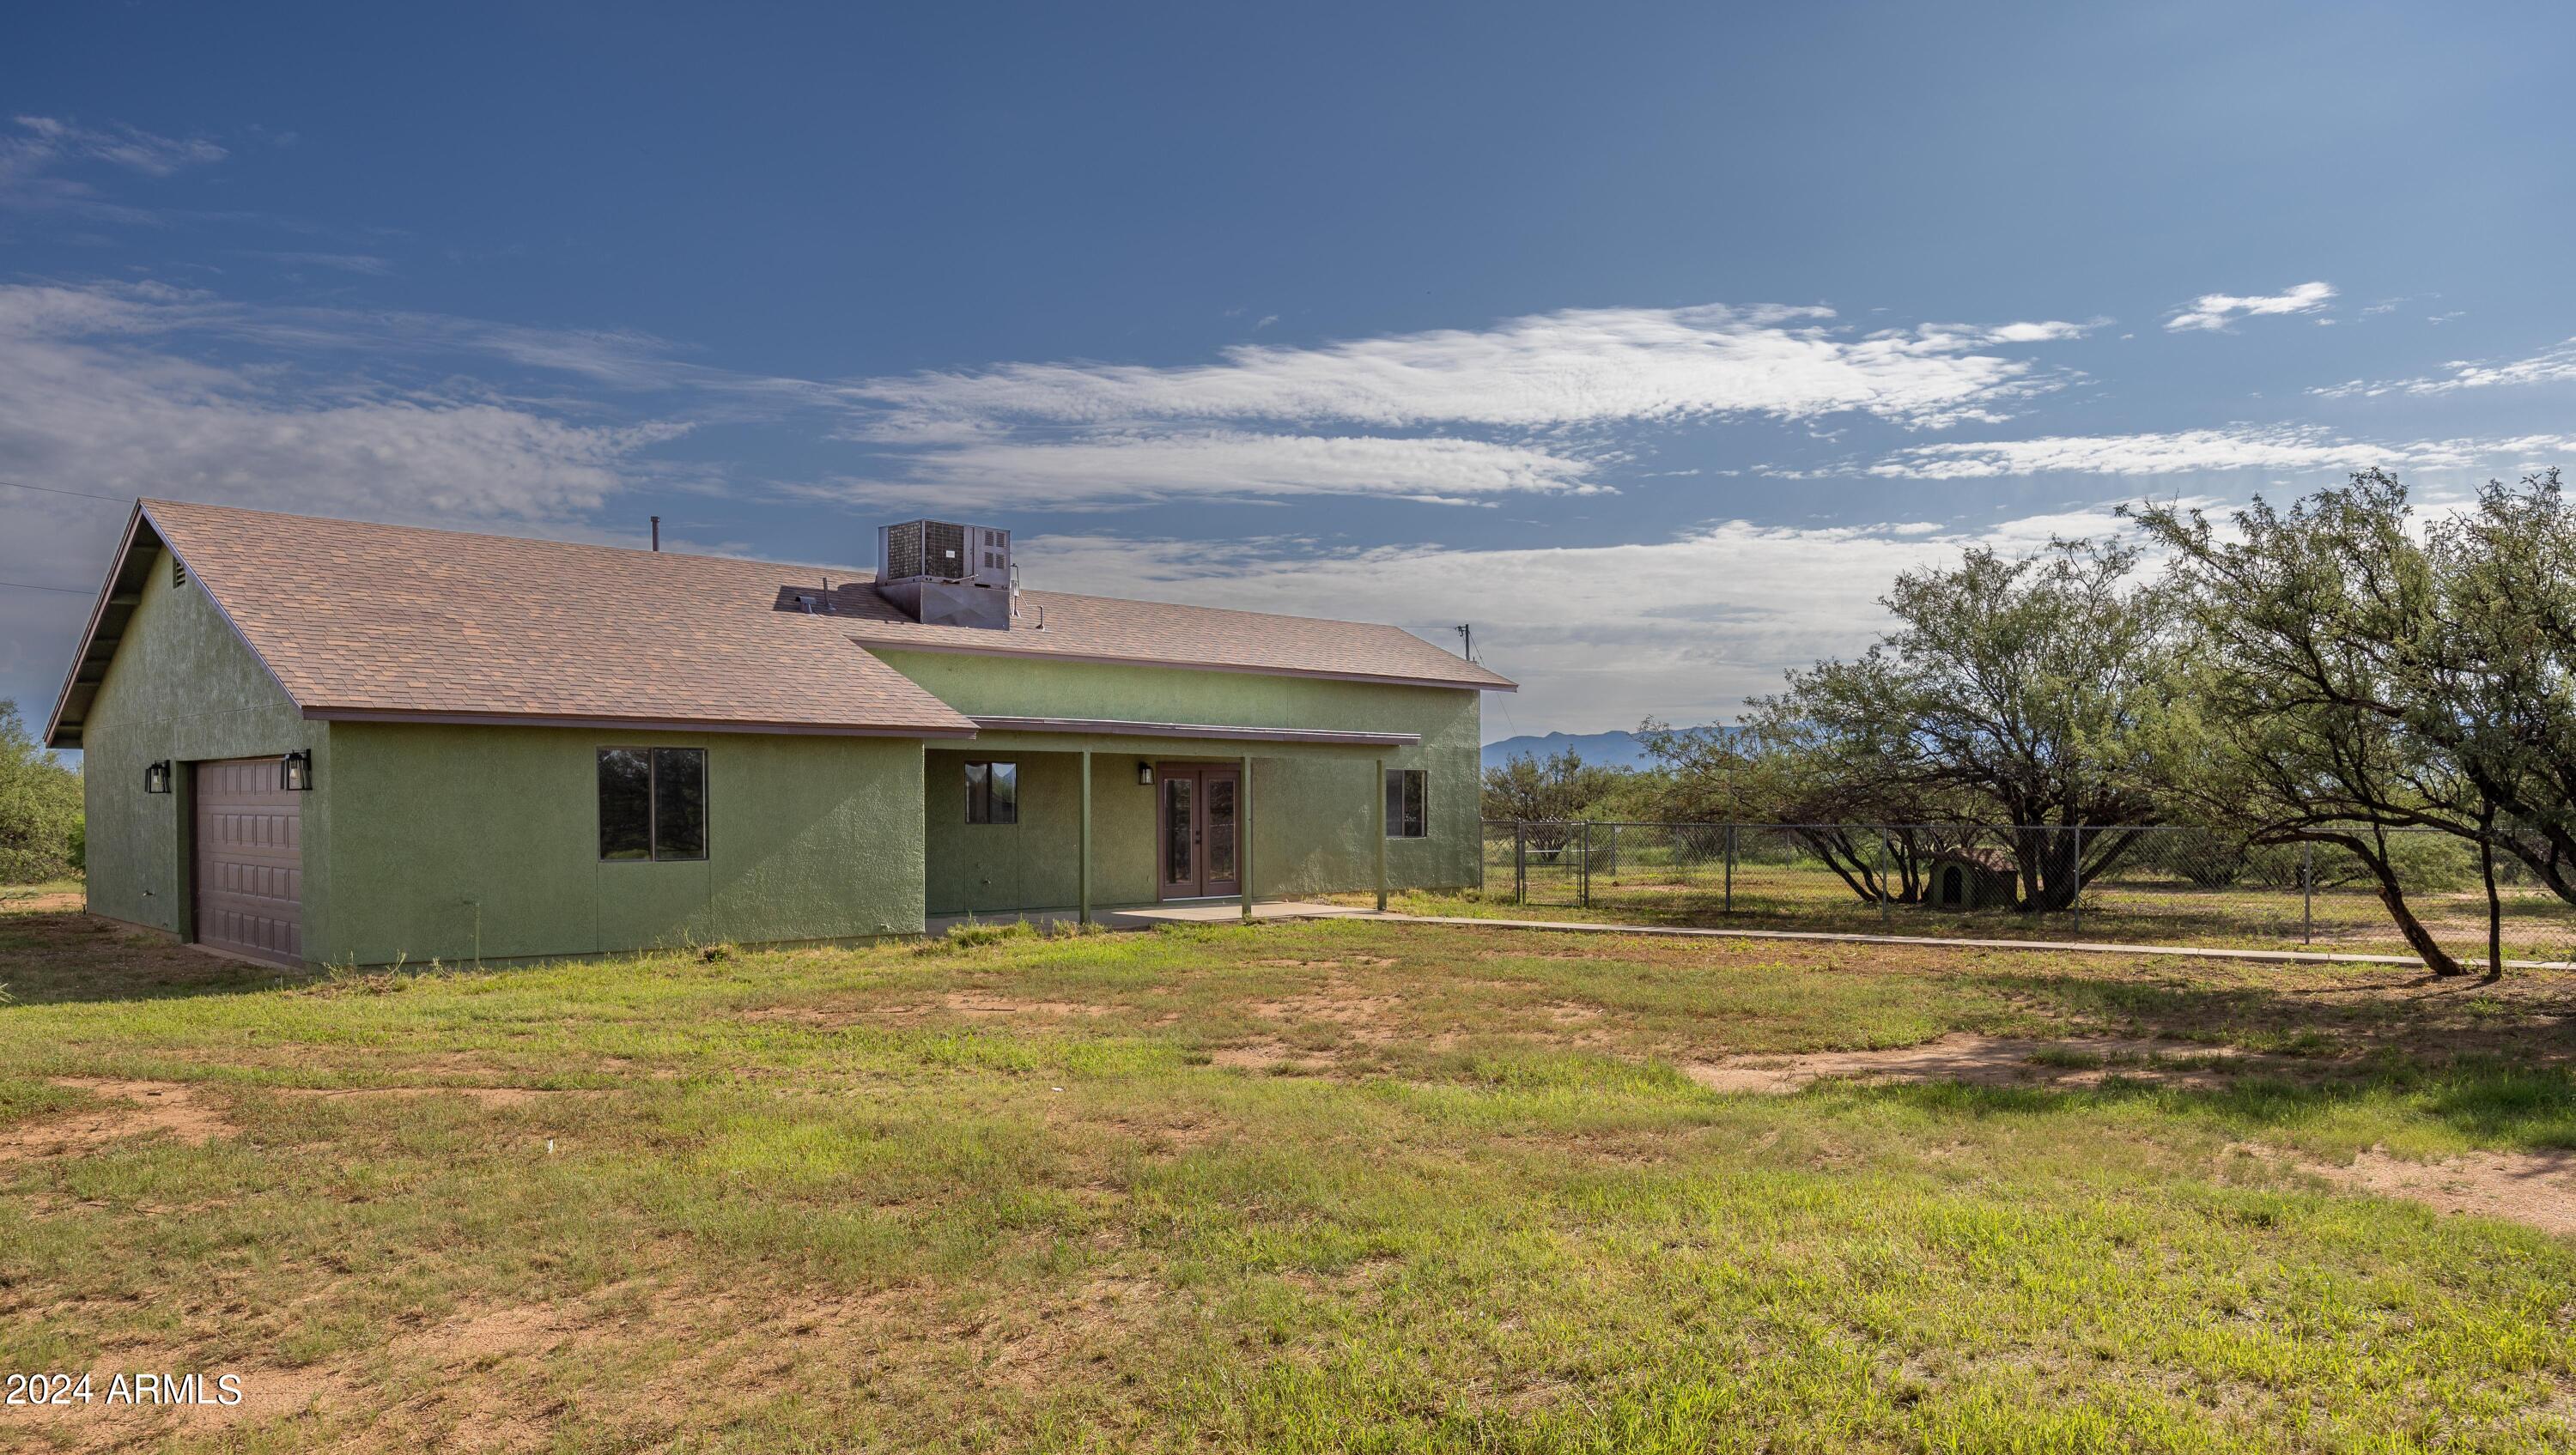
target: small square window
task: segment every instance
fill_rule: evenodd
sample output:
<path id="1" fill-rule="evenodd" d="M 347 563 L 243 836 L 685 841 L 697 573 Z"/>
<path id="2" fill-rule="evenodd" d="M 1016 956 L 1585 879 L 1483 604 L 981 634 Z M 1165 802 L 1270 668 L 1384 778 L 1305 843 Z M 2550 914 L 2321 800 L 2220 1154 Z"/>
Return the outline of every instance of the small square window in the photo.
<path id="1" fill-rule="evenodd" d="M 1008 825 L 1017 823 L 1016 763 L 980 761 L 964 764 L 965 823 Z"/>
<path id="2" fill-rule="evenodd" d="M 706 753 L 703 749 L 659 748 L 601 748 L 597 755 L 600 855 L 603 861 L 702 860 L 707 857 Z"/>
<path id="3" fill-rule="evenodd" d="M 1427 836 L 1427 818 L 1425 802 L 1426 774 L 1422 769 L 1390 769 L 1385 773 L 1385 794 L 1386 836 L 1390 838 L 1421 838 Z"/>

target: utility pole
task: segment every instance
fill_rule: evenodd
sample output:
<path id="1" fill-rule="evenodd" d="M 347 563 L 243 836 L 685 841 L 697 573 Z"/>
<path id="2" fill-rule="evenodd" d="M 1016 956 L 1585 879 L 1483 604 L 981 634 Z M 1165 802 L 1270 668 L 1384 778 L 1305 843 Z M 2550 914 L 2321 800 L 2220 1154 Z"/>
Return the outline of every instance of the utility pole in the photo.
<path id="1" fill-rule="evenodd" d="M 1462 658 L 1473 661 L 1472 624 L 1460 624 L 1455 629 L 1462 641 Z"/>

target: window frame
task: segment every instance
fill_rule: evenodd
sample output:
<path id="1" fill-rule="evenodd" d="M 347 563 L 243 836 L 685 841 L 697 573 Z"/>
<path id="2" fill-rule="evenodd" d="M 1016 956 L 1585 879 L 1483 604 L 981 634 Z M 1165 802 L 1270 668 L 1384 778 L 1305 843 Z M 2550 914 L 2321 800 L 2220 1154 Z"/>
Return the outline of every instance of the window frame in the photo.
<path id="1" fill-rule="evenodd" d="M 970 827 L 1016 827 L 1018 822 L 1019 789 L 1017 771 L 1020 765 L 1016 760 L 988 760 L 968 759 L 962 764 L 961 777 L 965 793 L 963 823 Z M 1008 770 L 1010 786 L 1007 802 L 1009 817 L 992 817 L 995 804 L 993 769 Z M 979 769 L 983 771 L 981 780 L 976 776 Z M 978 816 L 979 804 L 983 816 Z"/>
<path id="2" fill-rule="evenodd" d="M 1422 768 L 1386 768 L 1382 791 L 1387 795 L 1384 834 L 1388 840 L 1416 840 L 1429 838 L 1428 772 Z"/>
<path id="3" fill-rule="evenodd" d="M 603 864 L 707 862 L 712 856 L 712 799 L 709 749 L 697 746 L 647 746 L 608 744 L 595 749 L 593 778 L 595 795 L 594 839 L 598 844 L 598 862 Z M 604 839 L 607 818 L 605 787 L 600 775 L 610 753 L 640 754 L 643 758 L 646 793 L 643 816 L 646 855 L 609 855 Z M 699 812 L 697 851 L 693 853 L 665 852 L 661 832 L 662 754 L 693 754 L 697 760 Z"/>

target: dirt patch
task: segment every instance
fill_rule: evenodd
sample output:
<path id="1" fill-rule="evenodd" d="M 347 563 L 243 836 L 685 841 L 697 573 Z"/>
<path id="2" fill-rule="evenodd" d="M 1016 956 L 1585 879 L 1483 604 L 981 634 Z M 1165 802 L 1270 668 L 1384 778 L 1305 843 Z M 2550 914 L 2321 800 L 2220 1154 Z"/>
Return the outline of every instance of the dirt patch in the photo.
<path id="1" fill-rule="evenodd" d="M 293 1099 L 337 1100 L 401 1100 L 435 1096 L 458 1096 L 487 1108 L 503 1108 L 536 1105 L 559 1099 L 593 1099 L 613 1094 L 603 1089 L 554 1089 L 476 1086 L 397 1086 L 352 1088 L 274 1088 L 277 1095 Z"/>
<path id="2" fill-rule="evenodd" d="M 1057 1000 L 1032 1000 L 981 992 L 950 992 L 942 997 L 943 1006 L 953 1013 L 972 1016 L 1015 1017 L 1093 1017 L 1109 1014 L 1115 1007 L 1103 1005 Z"/>
<path id="3" fill-rule="evenodd" d="M 1031 1302 L 953 1310 L 920 1284 L 836 1297 L 797 1287 L 723 1290 L 640 1282 L 561 1302 L 476 1305 L 299 1369 L 237 1368 L 244 1402 L 232 1408 L 11 1410 L 77 1452 L 122 1451 L 177 1437 L 255 1426 L 308 1435 L 348 1434 L 338 1424 L 353 1419 L 368 1432 L 363 1447 L 533 1452 L 555 1444 L 558 1423 L 576 1412 L 615 1426 L 619 1448 L 661 1448 L 719 1428 L 748 1408 L 741 1399 L 773 1391 L 846 1389 L 853 1368 L 905 1385 L 961 1356 L 981 1381 L 1034 1393 L 1056 1386 L 1078 1359 L 1089 1365 L 1151 1320 L 1168 1293 L 1152 1278 L 1104 1272 L 1081 1287 Z M 614 1374 L 625 1403 L 566 1405 L 550 1381 L 576 1359 Z M 175 1351 L 163 1349 L 124 1356 L 134 1368 L 196 1367 Z M 307 1412 L 325 1422 L 308 1430 L 296 1419 Z"/>
<path id="4" fill-rule="evenodd" d="M 2077 1087 L 2098 1085 L 2113 1077 L 2196 1088 L 2220 1087 L 2228 1073 L 2256 1068 L 2261 1059 L 2184 1042 L 2095 1039 L 2051 1040 L 2005 1038 L 1956 1033 L 1916 1046 L 1884 1050 L 1745 1056 L 1685 1064 L 1682 1069 L 1694 1082 L 1714 1090 L 1733 1093 L 1790 1094 L 1825 1078 L 1907 1083 L 1956 1082 L 1974 1085 Z"/>
<path id="5" fill-rule="evenodd" d="M 0 912 L 19 914 L 69 914 L 83 912 L 86 902 L 85 893 L 77 890 L 42 894 L 13 896 L 0 899 Z"/>
<path id="6" fill-rule="evenodd" d="M 1352 968 L 1379 969 L 1392 967 L 1399 962 L 1391 958 L 1363 955 L 1354 955 L 1335 959 L 1309 959 L 1275 958 L 1255 959 L 1245 962 L 1253 966 L 1268 968 L 1322 969 L 1333 970 Z"/>
<path id="7" fill-rule="evenodd" d="M 1210 1053 L 1211 1064 L 1221 1067 L 1258 1072 L 1268 1072 L 1284 1068 L 1294 1071 L 1320 1071 L 1330 1066 L 1329 1059 L 1308 1059 L 1296 1050 L 1276 1041 L 1262 1041 L 1245 1045 L 1221 1048 Z"/>
<path id="8" fill-rule="evenodd" d="M 2479 1152 L 2431 1162 L 2402 1161 L 2374 1147 L 2348 1165 L 2302 1164 L 2306 1170 L 2342 1185 L 2381 1196 L 2410 1200 L 2449 1214 L 2466 1214 L 2516 1222 L 2562 1236 L 2576 1236 L 2576 1152 L 2561 1150 L 2535 1153 Z"/>
<path id="9" fill-rule="evenodd" d="M 0 1129 L 0 1162 L 75 1154 L 119 1139 L 164 1133 L 187 1145 L 197 1145 L 238 1131 L 229 1118 L 188 1083 L 84 1077 L 51 1078 L 54 1085 L 82 1090 L 111 1103 L 107 1106 L 77 1110 Z"/>
<path id="10" fill-rule="evenodd" d="M 1349 1027 L 1372 1026 L 1390 1019 L 1402 1004 L 1401 998 L 1389 995 L 1352 996 L 1327 993 L 1252 1001 L 1246 1004 L 1246 1010 L 1268 1019 L 1288 1021 L 1318 1021 Z"/>

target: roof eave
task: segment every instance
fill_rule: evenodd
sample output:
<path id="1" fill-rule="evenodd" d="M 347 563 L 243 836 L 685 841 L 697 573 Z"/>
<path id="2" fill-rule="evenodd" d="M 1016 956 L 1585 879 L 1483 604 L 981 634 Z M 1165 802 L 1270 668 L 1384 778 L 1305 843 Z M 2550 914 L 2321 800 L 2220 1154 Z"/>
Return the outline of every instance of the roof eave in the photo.
<path id="1" fill-rule="evenodd" d="M 63 739 L 64 717 L 76 689 L 82 685 L 81 675 L 109 611 L 135 545 L 138 532 L 148 521 L 140 502 L 132 508 L 74 652 L 40 740 L 47 749 L 80 748 L 80 743 Z M 154 543 L 157 548 L 167 549 L 155 533 Z M 83 717 L 77 727 L 86 725 L 86 704 Z M 99 681 L 105 680 L 102 666 Z"/>
<path id="2" fill-rule="evenodd" d="M 1107 654 L 1017 650 L 1004 647 L 875 639 L 853 635 L 848 640 L 872 652 L 907 651 L 940 654 L 989 656 L 1025 660 L 1100 665 L 1140 666 L 1189 671 L 1209 671 L 1473 691 L 1516 692 L 1518 684 L 1494 674 L 1492 680 L 1338 671 Z"/>
<path id="3" fill-rule="evenodd" d="M 953 723 L 874 724 L 549 713 L 483 712 L 435 709 L 411 710 L 352 707 L 316 706 L 302 709 L 304 718 L 332 722 L 581 728 L 615 731 L 873 737 L 916 739 L 971 739 L 977 734 L 975 723 L 961 716 Z"/>

